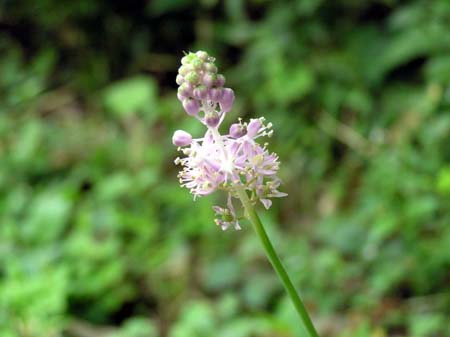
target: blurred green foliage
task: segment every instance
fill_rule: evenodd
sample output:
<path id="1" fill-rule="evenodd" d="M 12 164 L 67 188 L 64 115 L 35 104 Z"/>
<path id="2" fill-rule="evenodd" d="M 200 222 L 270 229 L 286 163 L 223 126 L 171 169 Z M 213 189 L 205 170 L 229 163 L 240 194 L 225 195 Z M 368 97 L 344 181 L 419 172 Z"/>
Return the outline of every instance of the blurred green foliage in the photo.
<path id="1" fill-rule="evenodd" d="M 0 4 L 0 318 L 0 337 L 74 336 L 150 337 L 157 336 L 180 337 L 299 337 L 306 336 L 249 226 L 240 232 L 222 232 L 212 224 L 214 197 L 193 202 L 187 191 L 178 187 L 173 159 L 177 155 L 169 140 L 174 129 L 187 129 L 198 137 L 202 129 L 184 114 L 175 94 L 175 76 L 182 50 L 204 49 L 216 56 L 238 98 L 230 120 L 238 116 L 264 116 L 274 124 L 275 135 L 270 146 L 283 160 L 281 173 L 288 196 L 262 217 L 289 271 L 303 295 L 323 336 L 358 337 L 408 336 L 413 337 L 449 336 L 450 283 L 450 2 L 446 0 L 382 0 L 216 1 L 61 1 L 53 0 L 21 1 L 4 0 Z"/>

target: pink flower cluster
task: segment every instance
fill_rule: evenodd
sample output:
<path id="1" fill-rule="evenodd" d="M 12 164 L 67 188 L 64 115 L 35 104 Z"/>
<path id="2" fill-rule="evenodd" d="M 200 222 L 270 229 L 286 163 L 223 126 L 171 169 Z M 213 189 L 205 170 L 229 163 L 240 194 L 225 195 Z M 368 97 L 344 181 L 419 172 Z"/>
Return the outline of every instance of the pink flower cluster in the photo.
<path id="1" fill-rule="evenodd" d="M 279 165 L 278 156 L 274 153 L 268 153 L 267 144 L 261 145 L 257 143 L 257 139 L 264 136 L 272 136 L 273 132 L 271 123 L 264 124 L 265 118 L 251 119 L 249 123 L 236 123 L 231 125 L 228 135 L 221 135 L 218 129 L 226 113 L 230 110 L 234 100 L 234 95 L 231 89 L 223 87 L 225 81 L 222 75 L 216 75 L 217 69 L 214 65 L 214 60 L 206 52 L 200 51 L 196 53 L 190 53 L 183 58 L 177 81 L 181 89 L 178 93 L 178 98 L 183 102 L 183 106 L 188 114 L 197 118 L 206 125 L 207 130 L 203 138 L 195 139 L 186 131 L 178 130 L 173 135 L 173 143 L 186 156 L 182 158 L 176 158 L 175 163 L 183 167 L 178 176 L 181 186 L 188 188 L 195 198 L 210 194 L 220 188 L 228 193 L 227 208 L 217 206 L 213 208 L 217 217 L 215 221 L 224 230 L 231 226 L 240 230 L 239 219 L 232 202 L 233 197 L 237 197 L 236 188 L 245 189 L 250 195 L 251 203 L 261 202 L 268 209 L 272 203 L 270 199 L 287 195 L 277 190 L 281 181 L 277 176 Z M 198 94 L 199 89 L 203 95 Z"/>

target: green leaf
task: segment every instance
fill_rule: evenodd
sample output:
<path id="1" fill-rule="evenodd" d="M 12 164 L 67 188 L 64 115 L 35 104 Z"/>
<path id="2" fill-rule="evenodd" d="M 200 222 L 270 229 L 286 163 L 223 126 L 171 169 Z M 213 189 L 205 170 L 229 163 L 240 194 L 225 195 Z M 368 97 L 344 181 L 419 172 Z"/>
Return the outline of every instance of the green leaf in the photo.
<path id="1" fill-rule="evenodd" d="M 438 175 L 437 180 L 437 190 L 441 193 L 446 195 L 450 195 L 450 167 L 446 167 L 441 169 Z"/>
<path id="2" fill-rule="evenodd" d="M 141 317 L 134 317 L 129 319 L 128 319 L 118 332 L 113 333 L 111 337 L 158 337 L 157 327 L 153 322 L 148 319 Z"/>
<path id="3" fill-rule="evenodd" d="M 426 75 L 429 80 L 437 81 L 441 82 L 445 84 L 450 82 L 450 55 L 443 55 L 430 59 L 426 65 L 425 71 Z"/>
<path id="4" fill-rule="evenodd" d="M 267 68 L 268 76 L 269 78 L 267 92 L 278 103 L 283 104 L 287 104 L 300 99 L 311 92 L 315 84 L 315 76 L 311 69 L 302 64 L 298 64 L 287 66 L 280 61 L 282 60 L 270 59 Z"/>
<path id="5" fill-rule="evenodd" d="M 140 76 L 129 78 L 113 84 L 106 88 L 103 95 L 103 101 L 107 110 L 120 117 L 125 117 L 145 110 L 156 102 L 156 85 L 152 78 Z"/>

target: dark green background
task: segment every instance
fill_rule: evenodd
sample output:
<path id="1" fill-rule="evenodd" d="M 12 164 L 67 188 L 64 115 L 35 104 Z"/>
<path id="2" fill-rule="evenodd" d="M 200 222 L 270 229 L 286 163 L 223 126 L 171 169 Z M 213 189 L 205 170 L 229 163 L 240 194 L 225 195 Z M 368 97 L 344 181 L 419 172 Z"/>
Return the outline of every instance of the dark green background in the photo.
<path id="1" fill-rule="evenodd" d="M 281 157 L 282 190 L 290 195 L 275 202 L 271 211 L 260 213 L 287 268 L 301 292 L 322 337 L 435 337 L 450 336 L 448 320 L 450 305 L 450 0 L 398 1 L 394 0 L 204 1 L 172 0 L 141 1 L 47 0 L 24 1 L 2 0 L 0 4 L 0 337 L 306 337 L 249 224 L 240 231 L 223 232 L 214 225 L 211 206 L 222 199 L 216 195 L 193 202 L 187 190 L 179 188 L 173 159 L 178 155 L 170 140 L 174 130 L 183 128 L 199 138 L 204 128 L 185 114 L 176 98 L 175 77 L 183 51 L 205 50 L 217 57 L 217 64 L 238 97 L 226 123 L 243 118 L 266 116 L 276 131 L 269 147 Z"/>

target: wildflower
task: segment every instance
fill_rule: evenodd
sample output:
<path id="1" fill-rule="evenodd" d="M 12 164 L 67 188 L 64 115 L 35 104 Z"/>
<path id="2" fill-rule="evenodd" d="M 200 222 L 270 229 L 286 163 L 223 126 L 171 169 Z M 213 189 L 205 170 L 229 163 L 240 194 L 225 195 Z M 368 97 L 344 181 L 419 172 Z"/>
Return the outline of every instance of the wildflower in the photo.
<path id="1" fill-rule="evenodd" d="M 259 200 L 267 210 L 272 204 L 271 198 L 287 196 L 278 190 L 281 182 L 277 175 L 279 167 L 278 155 L 267 150 L 267 143 L 260 145 L 257 140 L 262 137 L 271 137 L 273 132 L 271 123 L 265 124 L 265 118 L 251 119 L 247 124 L 240 121 L 231 125 L 228 134 L 220 135 L 219 128 L 226 115 L 232 108 L 234 101 L 234 91 L 225 87 L 225 77 L 218 73 L 213 58 L 203 51 L 184 55 L 175 81 L 179 86 L 177 96 L 187 114 L 197 119 L 206 126 L 207 130 L 203 138 L 193 139 L 190 134 L 182 130 L 176 130 L 171 141 L 186 156 L 175 159 L 175 164 L 183 166 L 178 176 L 181 186 L 188 188 L 195 198 L 210 194 L 220 189 L 227 193 L 226 207 L 213 206 L 216 217 L 215 223 L 224 230 L 233 227 L 237 230 L 241 229 L 238 215 L 233 204 L 233 198 L 239 199 L 245 211 L 245 215 L 255 228 L 268 257 L 289 295 L 310 337 L 319 337 L 302 301 L 281 262 L 254 208 Z"/>
<path id="2" fill-rule="evenodd" d="M 174 134 L 172 141 L 185 156 L 181 158 L 176 158 L 175 163 L 183 167 L 178 176 L 181 186 L 188 188 L 195 198 L 210 194 L 218 190 L 223 190 L 228 194 L 226 208 L 216 206 L 212 207 L 216 214 L 216 223 L 224 230 L 231 226 L 240 230 L 239 218 L 233 206 L 232 199 L 237 197 L 237 188 L 242 189 L 251 195 L 250 201 L 255 205 L 259 200 L 267 210 L 272 204 L 271 198 L 287 196 L 282 192 L 278 191 L 281 182 L 277 175 L 279 164 L 278 156 L 268 151 L 267 144 L 260 145 L 256 140 L 261 137 L 271 137 L 273 132 L 271 123 L 265 124 L 265 118 L 252 119 L 247 123 L 239 122 L 231 125 L 228 134 L 223 135 L 219 134 L 219 128 L 226 115 L 231 109 L 235 98 L 233 90 L 225 87 L 225 77 L 217 72 L 217 68 L 214 63 L 215 59 L 202 50 L 195 53 L 190 53 L 183 57 L 176 80 L 179 87 L 177 96 L 187 114 L 197 119 L 206 126 L 207 130 L 203 138 L 193 139 L 189 133 L 178 129 Z"/>

